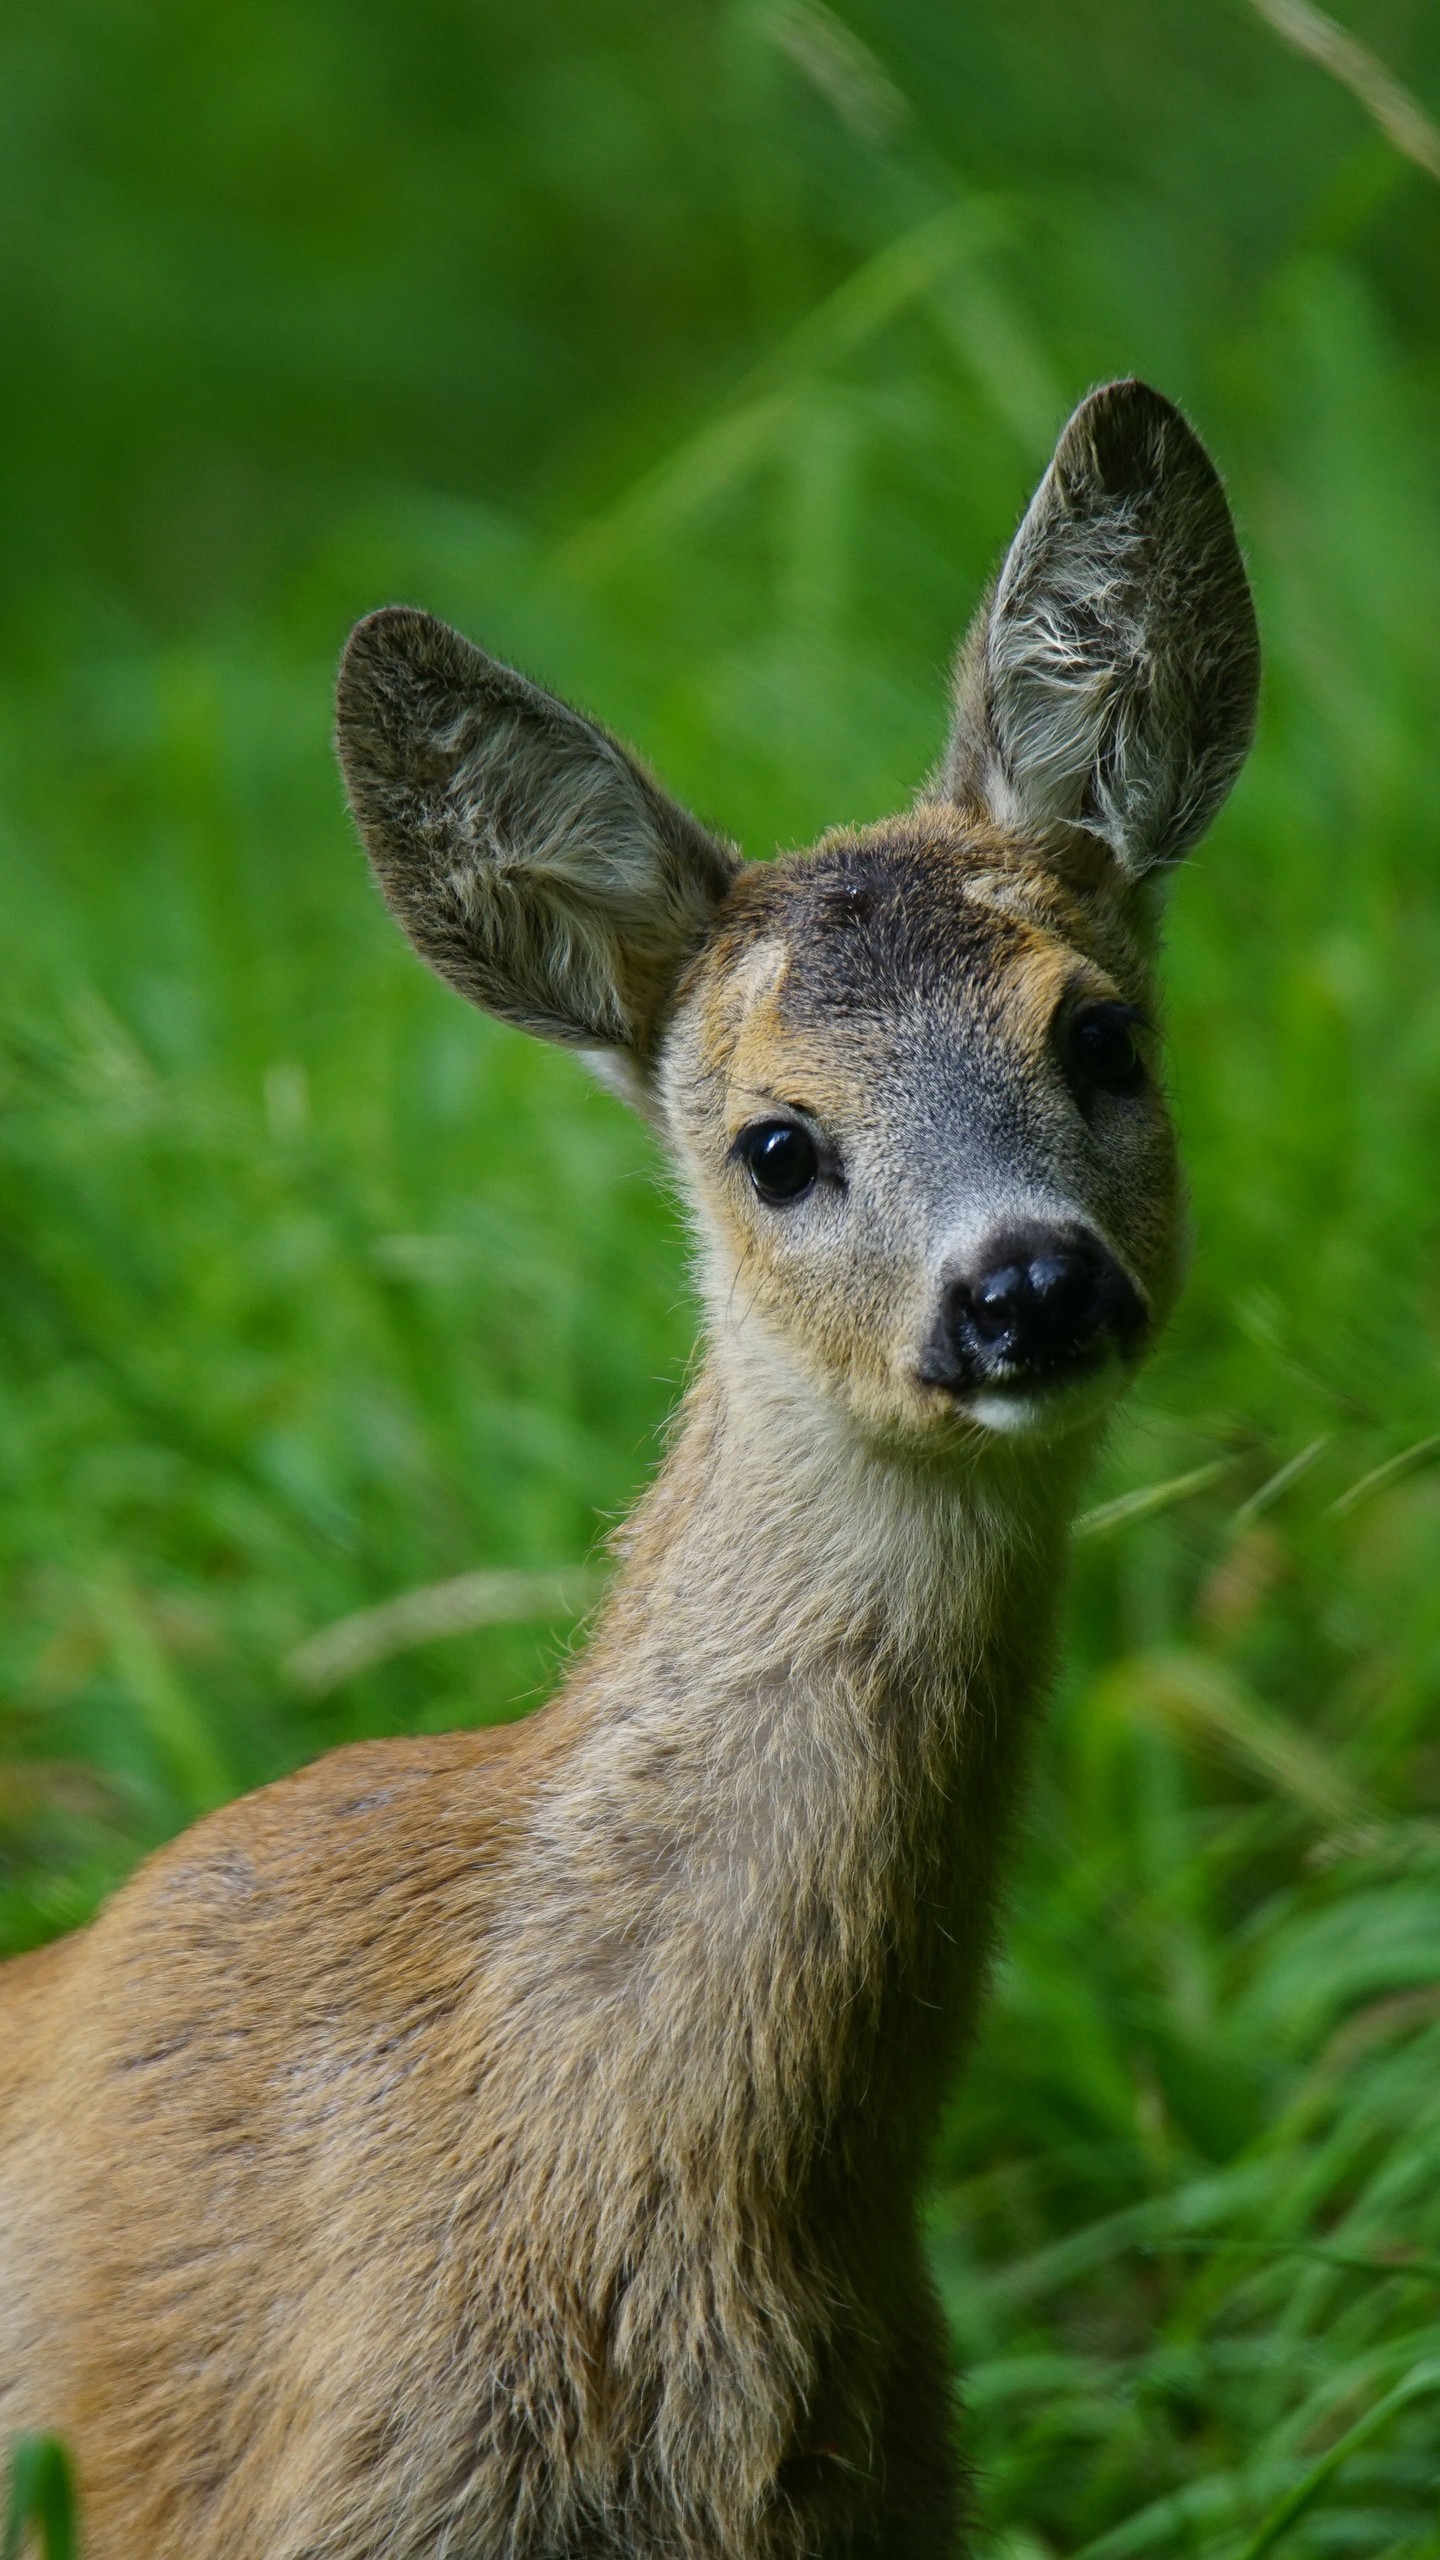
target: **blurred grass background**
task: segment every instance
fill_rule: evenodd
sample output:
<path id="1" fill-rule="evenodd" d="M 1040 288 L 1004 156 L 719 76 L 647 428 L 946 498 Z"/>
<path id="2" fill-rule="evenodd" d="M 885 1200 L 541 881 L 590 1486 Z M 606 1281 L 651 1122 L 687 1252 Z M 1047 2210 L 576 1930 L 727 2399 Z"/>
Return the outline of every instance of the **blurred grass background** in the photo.
<path id="1" fill-rule="evenodd" d="M 1111 1450 L 1077 1562 L 1065 1683 L 1047 1737 L 985 2037 L 945 2133 L 933 2235 L 970 2399 L 988 2556 L 1440 2554 L 1440 838 L 1440 189 L 1243 0 L 889 0 L 542 0 L 517 13 L 467 0 L 14 0 L 0 32 L 0 861 L 0 1575 L 0 1949 L 77 1924 L 139 1855 L 208 1804 L 350 1736 L 507 1716 L 553 1681 L 570 1622 L 506 1623 L 404 1650 L 324 1689 L 282 1668 L 300 1643 L 349 1613 L 468 1570 L 573 1567 L 643 1479 L 693 1342 L 682 1238 L 642 1134 L 568 1062 L 497 1030 L 431 985 L 381 918 L 345 823 L 327 746 L 332 666 L 351 618 L 395 596 L 429 605 L 597 711 L 754 853 L 902 804 L 941 746 L 947 654 L 1072 401 L 1097 378 L 1137 369 L 1188 405 L 1226 469 L 1252 563 L 1268 659 L 1262 738 L 1237 798 L 1175 892 L 1172 1057 L 1193 1185 L 1196 1258 L 1185 1310 Z M 1420 0 L 1353 0 L 1346 24 L 1440 109 L 1440 18 Z"/>

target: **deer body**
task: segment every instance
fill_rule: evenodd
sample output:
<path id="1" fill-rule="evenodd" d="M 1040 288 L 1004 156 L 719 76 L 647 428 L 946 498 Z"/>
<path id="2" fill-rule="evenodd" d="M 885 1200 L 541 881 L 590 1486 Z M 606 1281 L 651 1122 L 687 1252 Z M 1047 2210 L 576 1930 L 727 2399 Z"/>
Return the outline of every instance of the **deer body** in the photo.
<path id="1" fill-rule="evenodd" d="M 26 2166 L 30 2207 L 58 2233 L 53 2331 L 20 2376 L 22 2414 L 53 2412 L 104 2450 L 86 2482 L 99 2549 L 249 2552 L 808 2550 L 764 2493 L 785 2466 L 797 2516 L 890 2490 L 917 2554 L 938 2547 L 951 2492 L 946 2441 L 886 2458 L 891 2431 L 944 2413 L 943 2366 L 910 2221 L 920 2146 L 975 1987 L 1002 1831 L 1058 1578 L 1058 1515 L 1017 1560 L 1002 1499 L 856 1469 L 870 1534 L 837 1546 L 825 1449 L 755 1482 L 753 1440 L 709 1378 L 636 1531 L 638 1554 L 571 1688 L 541 1716 L 493 1735 L 356 1747 L 211 1818 L 162 1855 L 68 1953 L 69 1983 L 36 1982 L 37 2042 L 70 2026 L 78 2048 L 50 2052 L 52 2099 L 71 2140 Z M 200 2459 L 177 2470 L 166 2439 L 178 2389 Z"/>
<path id="2" fill-rule="evenodd" d="M 1170 1128 L 1152 1081 L 1092 1030 L 1150 1002 L 1145 862 L 1098 831 L 1092 737 L 1068 807 L 1024 817 L 1026 774 L 1053 799 L 1064 777 L 1006 739 L 1009 677 L 968 674 L 949 785 L 906 817 L 778 865 L 738 867 L 598 732 L 419 615 L 362 625 L 341 688 L 341 745 L 361 826 L 388 898 L 429 960 L 494 1011 L 604 1055 L 674 1147 L 695 1208 L 709 1353 L 585 1656 L 542 1714 L 496 1733 L 356 1746 L 211 1817 L 147 1864 L 87 1932 L 0 1975 L 0 2430 L 56 2425 L 75 2443 L 95 2560 L 936 2560 L 961 2530 L 944 2345 L 915 2225 L 925 2148 L 984 1974 L 1003 1844 L 1048 1663 L 1074 1492 L 1105 1407 L 1174 1293 L 1176 1188 Z M 1168 495 L 1160 570 L 1187 556 L 1229 615 L 1210 692 L 1235 697 L 1207 757 L 1190 704 L 1185 786 L 1153 784 L 1149 826 L 1198 831 L 1248 739 L 1255 644 L 1223 500 L 1187 429 L 1156 396 L 1124 385 L 1086 405 L 1066 435 L 1106 495 L 1106 435 Z M 1079 1005 L 1097 1061 L 1083 1109 L 1064 1029 Z M 1103 781 L 1130 824 L 1138 807 L 1111 724 Z M 1176 554 L 1173 475 L 1192 499 Z"/>

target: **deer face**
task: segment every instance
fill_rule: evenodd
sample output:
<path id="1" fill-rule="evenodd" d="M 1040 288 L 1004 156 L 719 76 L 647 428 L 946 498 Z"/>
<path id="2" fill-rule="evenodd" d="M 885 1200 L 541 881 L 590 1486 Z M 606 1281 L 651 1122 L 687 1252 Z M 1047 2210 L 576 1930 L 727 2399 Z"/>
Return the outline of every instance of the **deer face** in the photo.
<path id="1" fill-rule="evenodd" d="M 741 1343 L 757 1335 L 884 1437 L 950 1437 L 959 1425 L 1052 1432 L 1086 1418 L 1118 1388 L 1167 1310 L 1176 1283 L 1179 1195 L 1173 1136 L 1157 1073 L 1150 980 L 1144 950 L 1089 847 L 1072 845 L 1068 865 L 928 804 L 906 818 L 741 876 L 692 972 L 662 1052 L 658 1077 L 666 1124 L 697 1208 L 712 1329 Z"/>
<path id="2" fill-rule="evenodd" d="M 583 1049 L 651 1115 L 676 1154 L 694 1207 L 712 1332 L 738 1356 L 800 1372 L 871 1434 L 908 1443 L 1075 1426 L 1105 1402 L 1142 1355 L 1177 1286 L 1179 1193 L 1173 1137 L 1158 1078 L 1152 970 L 1156 878 L 1200 833 L 1237 774 L 1252 728 L 1259 660 L 1248 590 L 1222 492 L 1202 449 L 1175 410 L 1141 385 L 1096 393 L 1072 418 L 961 658 L 953 739 L 934 793 L 904 817 L 769 864 L 745 864 L 666 798 L 614 740 L 425 616 L 398 610 L 371 617 L 353 636 L 341 680 L 339 744 L 359 825 L 387 898 L 424 957 L 463 992 L 509 1021 Z"/>

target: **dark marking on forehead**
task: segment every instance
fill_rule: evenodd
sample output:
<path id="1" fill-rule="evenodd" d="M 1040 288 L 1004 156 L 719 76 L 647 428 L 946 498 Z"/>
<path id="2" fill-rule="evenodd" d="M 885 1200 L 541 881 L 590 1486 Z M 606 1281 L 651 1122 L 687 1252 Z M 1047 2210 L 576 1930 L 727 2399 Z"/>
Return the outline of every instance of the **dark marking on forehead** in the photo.
<path id="1" fill-rule="evenodd" d="M 982 1008 L 1031 936 L 1025 922 L 968 893 L 983 854 L 887 830 L 881 835 L 824 842 L 812 853 L 791 858 L 749 878 L 740 899 L 748 934 L 775 932 L 784 938 L 788 959 L 780 1002 L 784 1016 L 798 1022 L 820 1015 L 892 1016 L 900 1007 L 959 1000 Z"/>

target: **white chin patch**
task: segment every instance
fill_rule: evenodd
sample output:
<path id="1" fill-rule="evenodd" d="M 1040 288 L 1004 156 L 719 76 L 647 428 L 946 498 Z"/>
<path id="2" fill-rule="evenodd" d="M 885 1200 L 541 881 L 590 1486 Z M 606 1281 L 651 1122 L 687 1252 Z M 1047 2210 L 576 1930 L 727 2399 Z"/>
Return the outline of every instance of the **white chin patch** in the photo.
<path id="1" fill-rule="evenodd" d="M 1047 1390 L 995 1387 L 966 1399 L 963 1408 L 969 1418 L 989 1430 L 1014 1436 L 1056 1438 L 1092 1419 L 1114 1400 L 1125 1380 L 1119 1359 L 1112 1359 L 1081 1381 Z"/>

